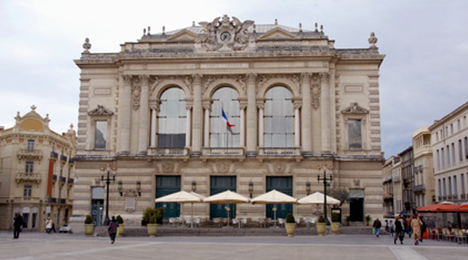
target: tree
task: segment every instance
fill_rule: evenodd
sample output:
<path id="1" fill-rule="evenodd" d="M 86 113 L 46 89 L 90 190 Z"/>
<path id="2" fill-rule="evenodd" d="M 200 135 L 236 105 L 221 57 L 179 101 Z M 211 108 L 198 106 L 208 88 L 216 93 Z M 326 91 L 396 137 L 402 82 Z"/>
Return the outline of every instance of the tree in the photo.
<path id="1" fill-rule="evenodd" d="M 334 187 L 329 190 L 328 195 L 340 201 L 340 203 L 339 207 L 340 207 L 345 203 L 349 203 L 350 201 L 349 192 L 346 188 L 340 187 Z"/>

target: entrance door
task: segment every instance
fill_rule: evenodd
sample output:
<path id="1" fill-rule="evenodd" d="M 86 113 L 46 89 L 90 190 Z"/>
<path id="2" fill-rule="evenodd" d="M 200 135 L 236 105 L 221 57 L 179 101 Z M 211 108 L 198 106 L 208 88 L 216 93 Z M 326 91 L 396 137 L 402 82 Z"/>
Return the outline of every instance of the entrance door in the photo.
<path id="1" fill-rule="evenodd" d="M 266 182 L 266 193 L 274 189 L 281 192 L 286 194 L 292 196 L 293 189 L 292 184 L 292 177 L 291 176 L 287 177 L 267 177 Z M 276 219 L 281 218 L 286 218 L 287 214 L 293 212 L 293 208 L 292 204 L 277 204 L 276 207 L 277 208 L 276 215 Z M 274 213 L 273 209 L 274 205 L 272 204 L 266 204 L 266 217 L 269 218 L 274 219 Z"/>
<path id="2" fill-rule="evenodd" d="M 364 190 L 362 189 L 350 189 L 350 221 L 364 221 Z"/>
<path id="3" fill-rule="evenodd" d="M 92 203 L 91 215 L 93 222 L 93 224 L 96 226 L 101 226 L 103 221 L 103 216 L 104 200 L 100 199 L 95 199 L 91 201 L 93 202 Z"/>
<path id="4" fill-rule="evenodd" d="M 181 191 L 181 176 L 156 176 L 156 198 L 162 197 L 173 193 Z M 163 207 L 165 210 L 164 219 L 175 217 L 180 217 L 180 203 L 156 203 L 155 208 Z"/>
<path id="5" fill-rule="evenodd" d="M 229 190 L 236 192 L 236 176 L 212 176 L 210 179 L 210 196 Z M 219 204 L 210 204 L 210 219 L 217 218 L 227 218 L 229 213 L 229 218 L 231 219 L 236 218 L 236 205 L 234 204 L 229 205 Z M 230 209 L 228 212 L 226 209 L 227 205 Z"/>

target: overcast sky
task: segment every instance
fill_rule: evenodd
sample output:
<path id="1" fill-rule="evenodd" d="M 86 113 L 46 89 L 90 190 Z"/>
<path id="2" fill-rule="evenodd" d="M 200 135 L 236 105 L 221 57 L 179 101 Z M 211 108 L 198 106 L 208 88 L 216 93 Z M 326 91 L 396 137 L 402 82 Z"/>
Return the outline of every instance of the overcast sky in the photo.
<path id="1" fill-rule="evenodd" d="M 136 41 L 141 38 L 144 28 L 151 26 L 151 33 L 160 33 L 164 25 L 168 31 L 191 26 L 192 22 L 209 21 L 224 14 L 244 20 L 254 20 L 256 24 L 273 24 L 276 18 L 279 24 L 295 27 L 302 23 L 303 29 L 313 30 L 316 22 L 324 27 L 325 34 L 335 41 L 335 48 L 367 48 L 370 33 L 375 32 L 378 42 L 379 52 L 386 55 L 380 69 L 380 87 L 382 142 L 382 150 L 387 158 L 402 151 L 412 144 L 412 135 L 420 126 L 430 125 L 464 103 L 468 101 L 468 85 L 464 79 L 468 73 L 468 0 L 452 0 L 448 1 L 428 0 L 413 1 L 405 0 L 380 1 L 368 0 L 265 0 L 261 1 L 231 0 L 146 1 L 54 0 L 0 0 L 0 126 L 13 127 L 18 110 L 22 116 L 29 112 L 31 104 L 37 106 L 36 111 L 44 117 L 49 113 L 51 129 L 59 133 L 66 132 L 71 124 L 77 125 L 79 94 L 79 70 L 72 60 L 80 58 L 85 37 L 89 37 L 92 45 L 91 52 L 118 52 L 122 43 Z"/>

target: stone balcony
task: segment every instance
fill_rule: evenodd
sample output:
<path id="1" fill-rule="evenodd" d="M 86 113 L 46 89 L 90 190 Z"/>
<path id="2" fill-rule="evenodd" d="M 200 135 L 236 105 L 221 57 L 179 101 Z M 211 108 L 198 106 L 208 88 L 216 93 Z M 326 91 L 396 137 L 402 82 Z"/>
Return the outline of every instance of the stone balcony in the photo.
<path id="1" fill-rule="evenodd" d="M 41 181 L 41 176 L 40 174 L 30 173 L 17 173 L 15 179 L 17 183 L 27 182 L 40 183 Z"/>
<path id="2" fill-rule="evenodd" d="M 41 150 L 33 149 L 20 149 L 18 152 L 17 156 L 19 160 L 26 160 L 24 159 L 33 160 L 42 160 L 43 156 L 43 152 Z"/>
<path id="3" fill-rule="evenodd" d="M 160 148 L 150 147 L 148 150 L 148 155 L 167 156 L 189 156 L 189 149 L 187 148 Z"/>

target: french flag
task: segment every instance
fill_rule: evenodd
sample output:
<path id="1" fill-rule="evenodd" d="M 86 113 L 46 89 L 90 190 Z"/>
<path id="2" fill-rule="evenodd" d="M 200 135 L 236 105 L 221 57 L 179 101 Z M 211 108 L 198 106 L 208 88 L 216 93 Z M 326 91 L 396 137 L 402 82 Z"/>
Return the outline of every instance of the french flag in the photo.
<path id="1" fill-rule="evenodd" d="M 222 109 L 222 119 L 227 126 L 227 130 L 232 134 L 233 134 L 231 127 L 234 127 L 235 125 L 230 124 L 226 115 L 223 108 Z"/>

